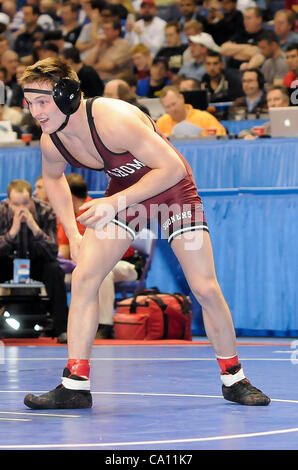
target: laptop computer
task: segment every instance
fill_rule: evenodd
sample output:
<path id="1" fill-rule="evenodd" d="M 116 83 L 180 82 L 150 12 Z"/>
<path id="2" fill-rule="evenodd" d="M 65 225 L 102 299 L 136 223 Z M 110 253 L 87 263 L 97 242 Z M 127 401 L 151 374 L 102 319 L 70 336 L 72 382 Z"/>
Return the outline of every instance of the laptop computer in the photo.
<path id="1" fill-rule="evenodd" d="M 271 129 L 271 137 L 298 137 L 298 107 L 293 106 L 291 107 L 278 107 L 269 109 L 269 113 Z"/>

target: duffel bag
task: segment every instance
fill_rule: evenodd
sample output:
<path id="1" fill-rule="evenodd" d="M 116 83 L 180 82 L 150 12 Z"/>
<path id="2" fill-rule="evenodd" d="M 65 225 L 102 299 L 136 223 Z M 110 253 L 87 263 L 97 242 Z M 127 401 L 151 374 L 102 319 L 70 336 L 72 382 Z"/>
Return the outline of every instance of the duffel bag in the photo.
<path id="1" fill-rule="evenodd" d="M 191 327 L 192 315 L 190 298 L 180 293 L 168 294 L 170 293 L 162 293 L 156 288 L 150 290 L 146 289 L 129 298 L 116 302 L 116 313 L 114 316 L 114 323 L 115 339 L 142 339 L 149 340 L 172 339 L 192 340 Z"/>

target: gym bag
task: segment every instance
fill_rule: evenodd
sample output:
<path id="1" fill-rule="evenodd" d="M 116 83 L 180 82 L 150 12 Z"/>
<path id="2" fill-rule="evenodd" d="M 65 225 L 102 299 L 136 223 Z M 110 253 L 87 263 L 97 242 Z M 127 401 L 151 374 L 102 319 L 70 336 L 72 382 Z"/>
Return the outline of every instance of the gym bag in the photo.
<path id="1" fill-rule="evenodd" d="M 192 316 L 191 307 L 191 303 L 189 297 L 179 293 L 170 294 L 168 293 L 161 293 L 156 287 L 151 290 L 146 289 L 137 293 L 132 297 L 120 301 L 116 303 L 116 313 L 114 316 L 114 325 L 115 339 L 144 340 L 177 339 L 192 340 L 191 327 Z"/>

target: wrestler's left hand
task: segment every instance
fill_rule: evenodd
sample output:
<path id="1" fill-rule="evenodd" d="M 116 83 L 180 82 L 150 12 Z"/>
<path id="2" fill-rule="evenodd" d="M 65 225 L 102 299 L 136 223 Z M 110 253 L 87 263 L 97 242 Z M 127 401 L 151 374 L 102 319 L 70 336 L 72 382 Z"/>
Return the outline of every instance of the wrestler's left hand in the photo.
<path id="1" fill-rule="evenodd" d="M 117 206 L 117 201 L 112 197 L 102 197 L 104 198 L 94 199 L 91 201 L 84 203 L 80 208 L 80 210 L 84 210 L 85 212 L 76 218 L 79 222 L 87 227 L 98 228 L 98 224 L 103 226 L 110 222 L 115 216 L 117 212 L 116 208 Z"/>

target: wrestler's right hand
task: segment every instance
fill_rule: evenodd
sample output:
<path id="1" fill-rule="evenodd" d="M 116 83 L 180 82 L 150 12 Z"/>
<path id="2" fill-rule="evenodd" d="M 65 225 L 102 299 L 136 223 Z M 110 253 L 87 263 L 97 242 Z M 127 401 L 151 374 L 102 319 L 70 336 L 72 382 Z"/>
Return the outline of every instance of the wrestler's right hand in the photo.
<path id="1" fill-rule="evenodd" d="M 83 237 L 82 236 L 80 233 L 78 233 L 74 235 L 75 236 L 69 238 L 70 255 L 71 259 L 75 262 L 77 262 L 79 253 L 80 245 Z"/>

